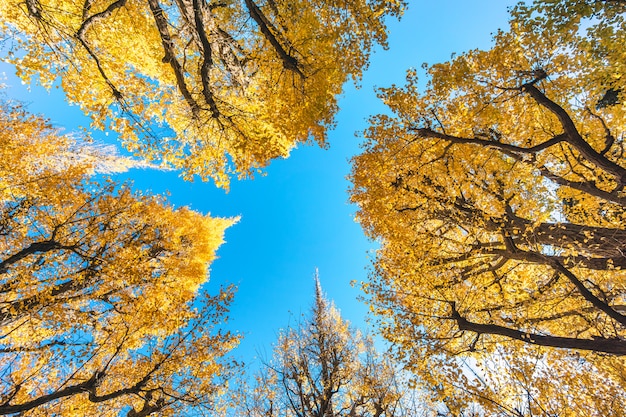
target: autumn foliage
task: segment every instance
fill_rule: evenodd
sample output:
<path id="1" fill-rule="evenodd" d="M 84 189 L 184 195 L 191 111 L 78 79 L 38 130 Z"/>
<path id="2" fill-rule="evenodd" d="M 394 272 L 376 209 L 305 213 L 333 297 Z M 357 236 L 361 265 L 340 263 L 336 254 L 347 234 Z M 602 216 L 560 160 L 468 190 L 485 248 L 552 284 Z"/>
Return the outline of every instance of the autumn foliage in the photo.
<path id="1" fill-rule="evenodd" d="M 254 381 L 242 381 L 242 385 L 233 394 L 232 415 L 247 417 L 383 417 L 417 416 L 406 399 L 408 395 L 401 373 L 389 356 L 376 351 L 372 339 L 363 335 L 342 318 L 338 309 L 324 295 L 317 275 L 314 303 L 310 311 L 297 326 L 288 328 L 281 332 L 275 346 L 273 357 L 262 365 L 254 377 Z"/>
<path id="2" fill-rule="evenodd" d="M 626 42 L 626 2 L 622 0 L 540 0 L 511 8 L 510 28 L 496 33 L 492 49 L 470 51 L 426 68 L 425 82 L 409 69 L 405 85 L 379 89 L 379 95 L 391 112 L 372 117 L 361 154 L 353 158 L 351 200 L 359 206 L 358 219 L 369 236 L 381 243 L 365 290 L 383 335 L 429 397 L 419 411 L 444 416 L 622 416 L 626 407 Z M 145 195 L 97 175 L 106 165 L 124 162 L 83 139 L 63 134 L 16 104 L 2 100 L 0 104 L 0 415 L 49 416 L 161 416 L 217 414 L 232 411 L 245 416 L 400 416 L 418 412 L 406 406 L 393 361 L 376 353 L 373 341 L 350 328 L 317 286 L 314 307 L 300 328 L 281 332 L 273 355 L 254 382 L 229 395 L 229 407 L 216 409 L 236 364 L 224 358 L 240 338 L 221 329 L 232 297 L 232 287 L 210 296 L 202 289 L 226 228 L 236 222 L 169 206 L 164 198 Z M 181 170 L 187 180 L 197 176 L 227 188 L 231 175 L 249 176 L 302 143 L 326 144 L 326 130 L 333 125 L 342 84 L 351 79 L 358 82 L 376 45 L 387 46 L 385 18 L 400 16 L 406 4 L 400 0 L 222 0 L 4 0 L 0 2 L 0 36 L 5 60 L 14 64 L 23 81 L 59 86 L 92 119 L 93 127 L 117 131 L 123 144 L 145 163 Z"/>
<path id="3" fill-rule="evenodd" d="M 5 36 L 10 37 L 10 59 L 24 80 L 36 78 L 47 87 L 59 78 L 70 102 L 76 103 L 91 116 L 96 127 L 109 126 L 118 132 L 127 148 L 146 158 L 181 169 L 190 177 L 196 174 L 205 179 L 213 178 L 219 186 L 227 186 L 230 174 L 247 175 L 264 166 L 273 158 L 286 157 L 295 144 L 314 141 L 321 145 L 326 144 L 326 129 L 332 125 L 337 108 L 336 98 L 347 79 L 359 79 L 374 45 L 385 45 L 387 36 L 384 16 L 401 14 L 404 3 L 399 0 L 346 1 L 273 0 L 257 4 L 254 0 L 201 1 L 197 0 L 7 0 L 0 3 L 0 14 Z"/>
<path id="4" fill-rule="evenodd" d="M 94 170 L 83 158 L 86 144 L 59 133 L 39 117 L 30 115 L 18 106 L 4 102 L 0 115 L 0 414 L 90 416 L 116 415 L 143 416 L 157 412 L 161 415 L 178 415 L 182 410 L 211 408 L 214 396 L 222 389 L 220 379 L 227 375 L 232 366 L 222 357 L 237 344 L 238 336 L 216 330 L 225 318 L 232 291 L 228 288 L 215 296 L 203 295 L 198 288 L 208 280 L 208 266 L 222 241 L 224 229 L 234 221 L 212 218 L 189 210 L 169 207 L 162 198 L 138 195 L 125 186 L 108 181 L 98 182 L 89 179 Z"/>
<path id="5" fill-rule="evenodd" d="M 111 164 L 116 160 L 54 129 L 39 117 L 31 116 L 18 106 L 4 103 L 0 118 L 0 353 L 0 414 L 49 415 L 175 415 L 212 410 L 214 397 L 227 387 L 223 381 L 233 367 L 222 358 L 237 343 L 238 337 L 215 329 L 223 322 L 233 291 L 227 288 L 214 297 L 201 293 L 224 230 L 234 221 L 211 218 L 184 208 L 170 208 L 163 198 L 137 194 L 125 185 L 89 179 L 102 165 L 101 155 Z M 0 30 L 4 59 L 14 64 L 23 81 L 62 86 L 70 103 L 77 104 L 92 118 L 93 127 L 114 129 L 128 149 L 153 164 L 180 169 L 188 179 L 196 175 L 227 188 L 230 175 L 248 176 L 274 158 L 285 157 L 297 143 L 315 142 L 323 146 L 337 110 L 336 98 L 347 79 L 359 80 L 374 45 L 386 45 L 385 17 L 400 15 L 405 4 L 400 0 L 346 1 L 272 1 L 257 3 L 253 0 L 210 2 L 195 0 L 12 0 L 0 2 Z"/>
<path id="6" fill-rule="evenodd" d="M 358 218 L 370 236 L 382 242 L 367 291 L 381 319 L 384 334 L 454 416 L 474 401 L 494 415 L 620 416 L 626 406 L 623 388 L 626 383 L 626 270 L 626 167 L 624 156 L 626 119 L 623 48 L 626 31 L 625 2 L 539 1 L 531 7 L 519 5 L 512 12 L 511 31 L 497 33 L 493 49 L 469 51 L 448 62 L 428 67 L 428 83 L 423 87 L 414 71 L 408 72 L 406 85 L 381 89 L 379 95 L 394 114 L 373 117 L 362 155 L 354 158 L 352 200 L 360 206 Z"/>

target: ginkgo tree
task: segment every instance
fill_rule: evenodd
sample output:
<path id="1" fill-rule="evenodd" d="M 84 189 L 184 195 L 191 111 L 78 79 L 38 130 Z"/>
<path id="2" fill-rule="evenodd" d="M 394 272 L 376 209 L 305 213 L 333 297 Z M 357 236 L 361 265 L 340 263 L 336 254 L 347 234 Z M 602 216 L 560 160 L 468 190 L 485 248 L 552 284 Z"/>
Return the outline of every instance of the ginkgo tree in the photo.
<path id="1" fill-rule="evenodd" d="M 2 101 L 0 119 L 0 415 L 47 416 L 119 416 L 177 415 L 193 409 L 204 410 L 213 408 L 213 400 L 225 386 L 224 381 L 235 365 L 223 358 L 238 342 L 238 336 L 218 329 L 225 321 L 233 290 L 227 288 L 215 295 L 205 294 L 199 287 L 208 280 L 208 267 L 223 239 L 223 232 L 234 220 L 212 218 L 184 208 L 173 209 L 161 198 L 134 193 L 126 186 L 109 181 L 90 180 L 94 167 L 84 155 L 98 151 L 90 144 L 60 133 L 40 117 L 31 115 L 18 105 Z"/>
<path id="2" fill-rule="evenodd" d="M 332 126 L 337 107 L 336 99 L 347 79 L 359 79 L 374 45 L 386 45 L 385 16 L 400 16 L 405 5 L 402 0 L 344 0 L 337 2 L 325 0 L 231 0 L 221 1 L 187 0 L 7 0 L 0 3 L 0 21 L 8 52 L 7 59 L 17 66 L 18 74 L 26 81 L 37 80 L 49 87 L 59 78 L 70 102 L 80 105 L 98 127 L 108 126 L 117 131 L 127 148 L 151 160 L 181 169 L 190 177 L 196 174 L 204 179 L 213 178 L 219 186 L 227 186 L 230 174 L 247 175 L 264 166 L 273 158 L 285 157 L 296 144 L 312 141 L 325 145 L 327 127 Z"/>
<path id="3" fill-rule="evenodd" d="M 229 405 L 233 415 L 252 417 L 348 417 L 352 416 L 369 417 L 420 416 L 415 406 L 408 401 L 409 391 L 396 364 L 389 356 L 377 352 L 371 338 L 364 336 L 341 317 L 339 310 L 323 294 L 319 279 L 316 274 L 315 299 L 310 312 L 298 326 L 288 328 L 282 331 L 276 344 L 272 359 L 261 366 L 251 382 L 242 381 L 238 390 L 233 391 Z"/>
<path id="4" fill-rule="evenodd" d="M 380 96 L 394 114 L 373 116 L 362 154 L 353 160 L 351 199 L 361 207 L 357 217 L 369 235 L 382 241 L 370 282 L 364 285 L 382 322 L 384 336 L 396 343 L 398 351 L 456 416 L 468 401 L 477 401 L 492 415 L 528 415 L 591 416 L 621 415 L 626 405 L 623 389 L 626 384 L 626 171 L 624 141 L 626 124 L 624 46 L 626 39 L 626 2 L 562 0 L 515 6 L 509 31 L 497 33 L 490 51 L 474 50 L 428 68 L 428 84 L 421 85 L 414 70 L 408 72 L 406 85 L 380 89 Z"/>

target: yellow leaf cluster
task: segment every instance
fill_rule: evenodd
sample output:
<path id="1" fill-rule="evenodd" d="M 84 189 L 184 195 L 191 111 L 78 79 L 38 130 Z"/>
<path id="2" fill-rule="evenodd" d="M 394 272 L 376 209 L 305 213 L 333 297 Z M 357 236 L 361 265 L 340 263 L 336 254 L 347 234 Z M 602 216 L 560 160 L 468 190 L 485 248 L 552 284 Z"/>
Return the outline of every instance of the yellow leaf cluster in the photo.
<path id="1" fill-rule="evenodd" d="M 377 352 L 371 338 L 363 336 L 359 331 L 354 329 L 341 316 L 337 308 L 325 298 L 317 281 L 315 301 L 309 315 L 302 318 L 302 322 L 281 332 L 274 349 L 273 360 L 264 364 L 255 376 L 253 385 L 243 380 L 238 390 L 232 394 L 230 415 L 244 415 L 252 417 L 291 417 L 315 415 L 345 417 L 353 416 L 372 417 L 384 415 L 389 417 L 414 415 L 400 400 L 409 394 L 404 392 L 399 370 L 395 368 L 389 356 Z"/>
<path id="2" fill-rule="evenodd" d="M 3 33 L 16 40 L 9 61 L 15 64 L 21 77 L 28 81 L 36 77 L 48 87 L 59 77 L 70 102 L 77 104 L 92 117 L 95 128 L 109 127 L 118 132 L 126 147 L 143 157 L 183 170 L 188 178 L 198 174 L 202 179 L 212 178 L 220 186 L 227 187 L 230 174 L 246 176 L 267 165 L 272 158 L 286 157 L 295 145 L 312 141 L 325 146 L 327 128 L 332 125 L 342 87 L 347 78 L 359 79 L 374 45 L 386 45 L 385 15 L 400 16 L 405 2 L 393 0 L 331 2 L 327 1 L 279 0 L 257 4 L 254 0 L 224 1 L 213 4 L 197 0 L 164 1 L 115 0 L 7 0 L 0 5 Z"/>
<path id="3" fill-rule="evenodd" d="M 450 61 L 429 67 L 426 89 L 419 91 L 415 72 L 409 72 L 406 85 L 382 89 L 379 94 L 394 115 L 375 116 L 366 134 L 365 152 L 353 159 L 352 200 L 359 205 L 358 219 L 370 236 L 382 242 L 367 290 L 377 313 L 383 315 L 383 334 L 398 346 L 409 365 L 434 388 L 435 398 L 446 403 L 454 416 L 474 401 L 490 414 L 591 416 L 622 415 L 626 400 L 623 394 L 626 345 L 625 273 L 626 167 L 624 163 L 625 112 L 622 39 L 625 32 L 625 8 L 617 2 L 596 3 L 589 11 L 576 1 L 537 2 L 533 7 L 519 6 L 514 10 L 510 31 L 497 33 L 492 49 L 470 51 Z"/>
<path id="4" fill-rule="evenodd" d="M 238 336 L 216 331 L 215 327 L 223 322 L 233 289 L 225 289 L 220 295 L 200 297 L 200 286 L 208 281 L 208 267 L 223 239 L 224 230 L 235 221 L 212 218 L 184 208 L 174 210 L 162 198 L 138 195 L 122 184 L 89 181 L 88 174 L 94 169 L 74 154 L 75 140 L 58 132 L 40 118 L 26 113 L 18 106 L 3 102 L 0 120 L 0 365 L 3 377 L 0 384 L 2 414 L 89 416 L 119 415 L 124 410 L 153 410 L 161 415 L 177 415 L 185 407 L 204 407 L 211 404 L 220 387 L 219 379 L 232 368 L 221 358 L 238 343 Z"/>

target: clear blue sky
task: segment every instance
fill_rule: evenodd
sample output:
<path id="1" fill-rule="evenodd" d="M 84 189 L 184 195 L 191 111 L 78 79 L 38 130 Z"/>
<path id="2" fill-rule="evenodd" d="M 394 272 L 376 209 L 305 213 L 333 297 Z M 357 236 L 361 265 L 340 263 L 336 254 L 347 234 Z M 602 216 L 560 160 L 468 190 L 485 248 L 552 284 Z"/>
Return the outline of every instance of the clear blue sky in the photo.
<path id="1" fill-rule="evenodd" d="M 278 331 L 295 320 L 300 313 L 308 311 L 314 295 L 313 274 L 318 267 L 322 285 L 329 298 L 333 299 L 345 318 L 366 331 L 367 306 L 357 300 L 361 290 L 350 285 L 350 280 L 365 281 L 376 244 L 365 238 L 358 224 L 353 221 L 355 208 L 348 204 L 346 177 L 350 170 L 349 158 L 358 152 L 360 139 L 354 133 L 367 127 L 367 116 L 386 111 L 373 92 L 375 86 L 383 87 L 404 82 L 406 70 L 411 67 L 420 68 L 424 61 L 431 64 L 448 60 L 453 52 L 459 53 L 470 49 L 490 47 L 491 33 L 507 24 L 507 7 L 516 2 L 509 0 L 413 0 L 401 22 L 389 22 L 390 35 L 389 50 L 377 50 L 358 90 L 347 84 L 340 106 L 336 129 L 330 133 L 330 150 L 322 150 L 316 147 L 301 147 L 294 150 L 289 159 L 273 161 L 265 176 L 245 181 L 234 180 L 228 194 L 209 183 L 182 181 L 175 172 L 136 170 L 115 177 L 121 180 L 133 179 L 136 188 L 161 193 L 169 190 L 173 204 L 224 217 L 241 216 L 241 221 L 226 232 L 226 244 L 219 249 L 219 258 L 213 263 L 209 288 L 214 291 L 222 284 L 234 283 L 239 287 L 227 326 L 245 336 L 235 356 L 247 363 L 254 362 L 257 352 L 268 357 Z M 0 72 L 6 73 L 7 94 L 28 103 L 32 112 L 44 114 L 55 124 L 71 132 L 89 123 L 77 108 L 68 106 L 58 90 L 49 93 L 33 85 L 30 92 L 14 78 L 13 68 L 0 63 Z M 111 137 L 95 133 L 96 139 L 111 141 Z"/>

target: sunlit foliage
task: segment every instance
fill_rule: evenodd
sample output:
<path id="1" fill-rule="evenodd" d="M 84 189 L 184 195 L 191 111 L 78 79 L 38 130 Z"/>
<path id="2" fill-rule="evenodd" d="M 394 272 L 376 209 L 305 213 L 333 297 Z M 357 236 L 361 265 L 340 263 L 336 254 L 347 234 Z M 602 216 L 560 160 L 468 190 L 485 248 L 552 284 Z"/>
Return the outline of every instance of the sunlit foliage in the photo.
<path id="1" fill-rule="evenodd" d="M 244 383 L 232 397 L 236 415 L 251 417 L 342 417 L 357 416 L 366 417 L 419 416 L 409 410 L 410 404 L 402 399 L 404 395 L 402 379 L 390 358 L 377 352 L 371 339 L 363 336 L 342 319 L 338 310 L 324 296 L 317 279 L 315 300 L 311 311 L 297 327 L 284 330 L 279 337 L 272 360 L 264 364 L 256 375 L 253 383 Z"/>
<path id="2" fill-rule="evenodd" d="M 405 4 L 400 0 L 344 0 L 337 2 L 325 0 L 269 0 L 257 3 L 253 0 L 204 1 L 191 0 L 8 0 L 0 2 L 0 16 L 10 52 L 8 57 L 24 80 L 31 81 L 35 78 L 48 87 L 59 77 L 70 102 L 79 104 L 97 127 L 109 126 L 119 132 L 126 147 L 150 160 L 183 169 L 188 177 L 196 174 L 205 179 L 213 178 L 219 186 L 227 187 L 229 174 L 247 175 L 264 166 L 273 158 L 286 157 L 296 144 L 312 141 L 325 146 L 327 127 L 332 126 L 337 107 L 337 98 L 346 79 L 359 79 L 374 45 L 386 45 L 385 16 L 400 16 Z"/>
<path id="3" fill-rule="evenodd" d="M 626 243 L 625 84 L 626 4 L 622 1 L 541 1 L 512 9 L 511 31 L 497 33 L 492 50 L 472 50 L 445 63 L 429 66 L 425 88 L 417 79 L 417 71 L 409 71 L 406 85 L 380 89 L 380 96 L 394 114 L 373 117 L 362 154 L 354 159 L 352 199 L 361 207 L 357 217 L 369 235 L 382 242 L 370 283 L 364 285 L 381 320 L 383 334 L 396 345 L 399 353 L 432 388 L 435 397 L 444 402 L 455 416 L 472 400 L 494 415 L 622 416 L 626 403 L 623 388 L 626 384 Z"/>
<path id="4" fill-rule="evenodd" d="M 199 288 L 208 280 L 208 268 L 231 220 L 211 218 L 184 208 L 173 209 L 161 198 L 135 194 L 128 187 L 110 182 L 95 182 L 89 179 L 94 167 L 87 163 L 83 152 L 86 146 L 52 128 L 42 118 L 30 115 L 18 106 L 3 102 L 0 109 L 0 414 L 32 416 L 116 416 L 179 415 L 185 410 L 210 408 L 232 366 L 222 357 L 238 343 L 238 336 L 217 330 L 225 318 L 233 290 L 227 288 L 214 296 L 203 294 Z"/>

